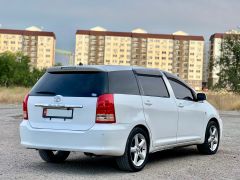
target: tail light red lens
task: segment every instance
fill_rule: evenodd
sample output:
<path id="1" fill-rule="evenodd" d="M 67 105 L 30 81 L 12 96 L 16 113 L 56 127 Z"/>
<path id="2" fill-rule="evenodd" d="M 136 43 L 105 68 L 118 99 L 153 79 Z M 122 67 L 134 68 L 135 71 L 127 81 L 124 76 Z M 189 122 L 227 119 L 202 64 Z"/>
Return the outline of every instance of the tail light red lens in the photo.
<path id="1" fill-rule="evenodd" d="M 29 94 L 27 94 L 24 99 L 22 106 L 23 106 L 23 119 L 28 120 L 28 102 Z"/>
<path id="2" fill-rule="evenodd" d="M 96 116 L 96 123 L 115 123 L 116 121 L 115 116 L 114 99 L 113 94 L 106 94 L 99 96 L 97 101 Z"/>

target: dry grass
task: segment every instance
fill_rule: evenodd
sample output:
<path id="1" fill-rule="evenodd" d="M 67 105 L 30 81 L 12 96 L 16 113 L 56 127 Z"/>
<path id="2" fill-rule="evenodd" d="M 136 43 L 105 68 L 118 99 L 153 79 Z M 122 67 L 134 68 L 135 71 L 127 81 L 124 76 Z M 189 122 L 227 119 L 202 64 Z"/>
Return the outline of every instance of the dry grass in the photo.
<path id="1" fill-rule="evenodd" d="M 10 88 L 0 87 L 0 103 L 3 104 L 18 104 L 22 103 L 23 100 L 25 96 L 29 91 L 30 90 L 29 88 L 19 87 L 12 87 Z"/>
<path id="2" fill-rule="evenodd" d="M 207 95 L 207 100 L 219 110 L 240 110 L 240 95 L 235 94 L 227 92 L 208 92 Z"/>
<path id="3" fill-rule="evenodd" d="M 205 93 L 207 94 L 208 101 L 213 105 L 219 110 L 240 110 L 240 95 L 232 94 L 234 93 L 222 92 L 209 92 Z M 28 88 L 18 87 L 14 87 L 8 88 L 0 87 L 0 103 L 3 104 L 18 104 L 22 103 L 23 100 L 25 95 L 29 92 L 30 89 Z"/>

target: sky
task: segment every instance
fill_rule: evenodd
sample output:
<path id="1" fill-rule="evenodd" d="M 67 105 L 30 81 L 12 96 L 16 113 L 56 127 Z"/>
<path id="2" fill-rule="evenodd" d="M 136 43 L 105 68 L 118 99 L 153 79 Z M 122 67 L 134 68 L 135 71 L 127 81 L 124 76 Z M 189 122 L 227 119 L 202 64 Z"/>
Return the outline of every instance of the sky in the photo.
<path id="1" fill-rule="evenodd" d="M 0 0 L 0 28 L 11 29 L 24 29 L 30 26 L 36 26 L 41 27 L 46 31 L 52 31 L 56 34 L 57 40 L 57 48 L 74 51 L 75 41 L 75 34 L 77 29 L 89 29 L 96 26 L 101 26 L 111 31 L 130 31 L 135 28 L 141 28 L 150 33 L 164 33 L 169 34 L 181 30 L 193 35 L 203 35 L 206 41 L 210 35 L 217 32 L 224 32 L 230 29 L 236 29 L 240 24 L 240 0 Z"/>

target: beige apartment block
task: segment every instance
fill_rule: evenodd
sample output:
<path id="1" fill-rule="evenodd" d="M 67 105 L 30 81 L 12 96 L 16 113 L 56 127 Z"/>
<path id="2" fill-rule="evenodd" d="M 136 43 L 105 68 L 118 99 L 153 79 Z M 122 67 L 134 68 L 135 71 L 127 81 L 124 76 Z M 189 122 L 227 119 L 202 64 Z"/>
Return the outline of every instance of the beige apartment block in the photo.
<path id="1" fill-rule="evenodd" d="M 203 59 L 204 55 L 204 40 L 202 36 L 191 36 L 181 31 L 171 34 L 151 34 L 142 29 L 135 29 L 131 32 L 116 32 L 108 31 L 101 27 L 96 27 L 90 30 L 77 30 L 76 35 L 75 62 L 75 66 L 80 63 L 85 64 L 116 65 L 125 65 L 140 66 L 152 68 L 157 68 L 174 73 L 194 87 L 196 90 L 200 90 L 202 87 Z"/>
<path id="2" fill-rule="evenodd" d="M 240 35 L 240 30 L 230 30 L 224 33 L 216 33 L 210 36 L 210 48 L 209 53 L 208 66 L 204 67 L 207 68 L 204 71 L 209 74 L 206 75 L 208 79 L 209 85 L 209 86 L 213 86 L 218 82 L 219 78 L 218 73 L 220 72 L 220 68 L 216 65 L 216 63 L 220 58 L 222 54 L 222 50 L 221 49 L 223 41 L 224 43 L 224 38 L 228 37 L 232 35 L 236 35 L 236 34 Z M 211 64 L 212 65 L 214 66 L 211 68 L 209 68 Z M 209 71 L 206 70 L 207 69 L 209 69 Z"/>
<path id="3" fill-rule="evenodd" d="M 24 30 L 0 29 L 0 53 L 2 53 L 6 51 L 15 52 L 23 52 L 25 56 L 26 55 L 30 57 L 30 62 L 31 66 L 40 69 L 46 68 L 50 67 L 54 65 L 55 57 L 55 50 L 56 38 L 54 33 L 52 32 L 40 31 L 42 30 L 36 27 L 31 27 Z"/>

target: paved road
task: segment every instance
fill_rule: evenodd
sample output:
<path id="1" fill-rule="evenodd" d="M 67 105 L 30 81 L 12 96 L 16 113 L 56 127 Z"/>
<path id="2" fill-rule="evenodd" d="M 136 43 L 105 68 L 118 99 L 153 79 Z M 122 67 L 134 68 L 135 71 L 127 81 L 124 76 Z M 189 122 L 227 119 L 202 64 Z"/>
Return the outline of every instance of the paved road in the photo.
<path id="1" fill-rule="evenodd" d="M 0 179 L 65 179 L 63 180 L 72 179 L 147 179 L 229 179 L 236 179 L 240 180 L 240 113 L 234 112 L 222 112 L 221 114 L 224 124 L 224 135 L 218 154 L 211 156 L 199 155 L 195 146 L 159 152 L 151 155 L 149 162 L 143 171 L 136 173 L 130 173 L 122 172 L 117 169 L 113 158 L 106 157 L 90 158 L 85 156 L 81 153 L 72 153 L 66 162 L 62 164 L 48 164 L 42 161 L 39 157 L 37 151 L 24 149 L 19 143 L 19 134 L 18 129 L 21 117 L 21 108 L 18 106 L 6 106 L 0 105 Z"/>

